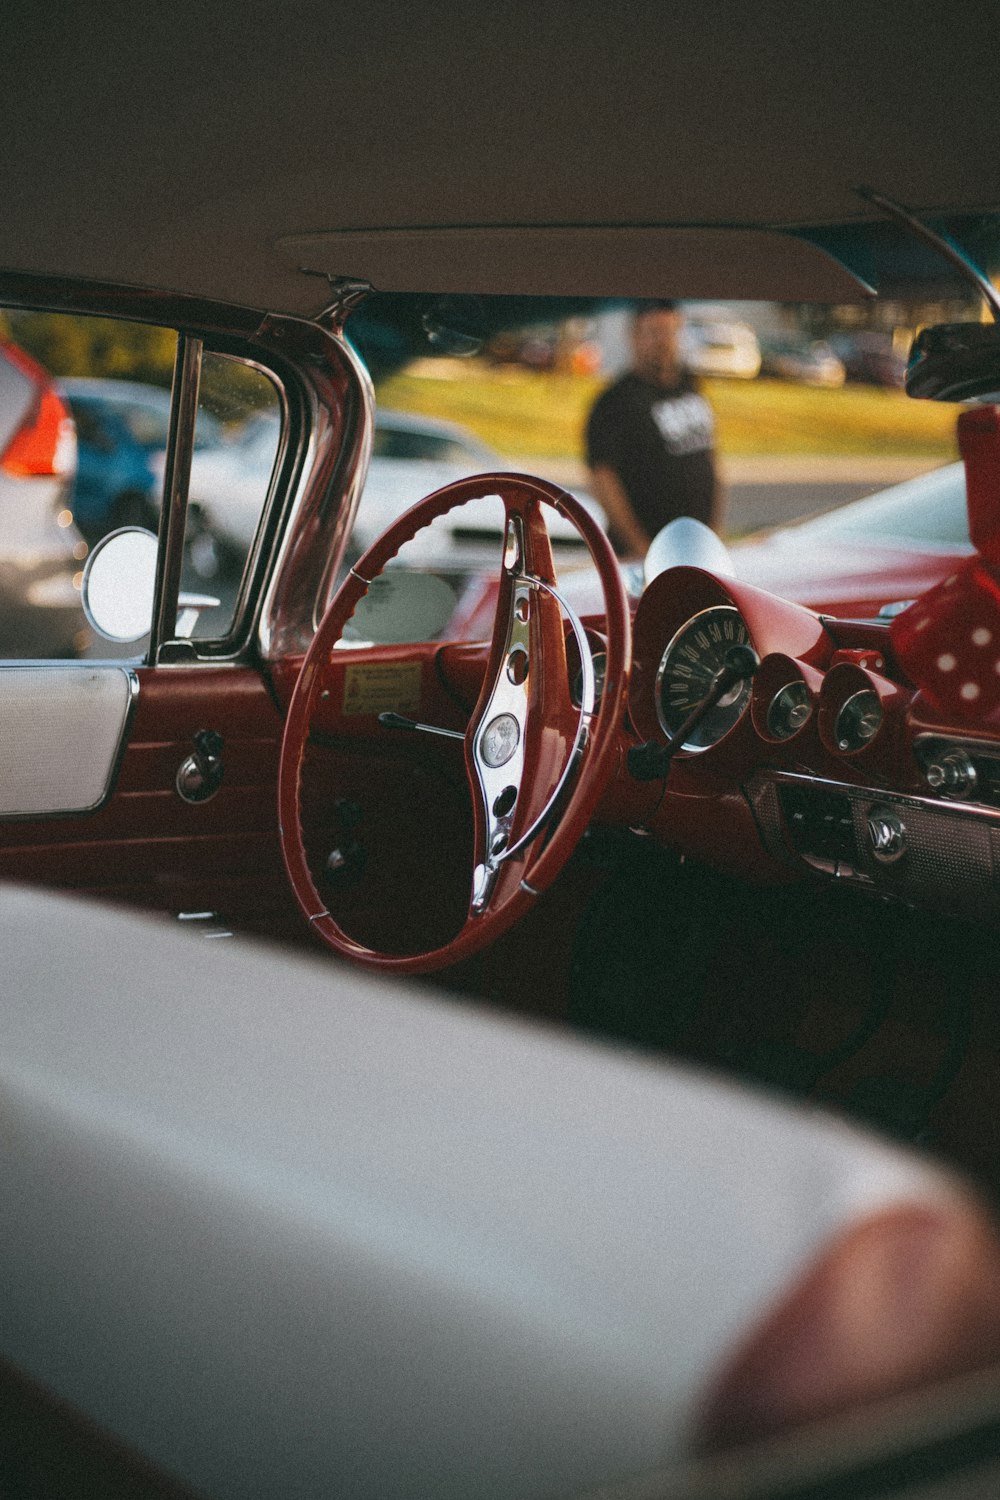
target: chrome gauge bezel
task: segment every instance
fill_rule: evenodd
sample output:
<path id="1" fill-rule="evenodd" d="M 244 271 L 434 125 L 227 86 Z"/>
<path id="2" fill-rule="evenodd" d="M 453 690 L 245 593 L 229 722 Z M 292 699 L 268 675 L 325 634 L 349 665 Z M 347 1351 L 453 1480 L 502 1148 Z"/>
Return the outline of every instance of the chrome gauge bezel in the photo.
<path id="1" fill-rule="evenodd" d="M 662 700 L 664 679 L 672 665 L 672 658 L 679 643 L 692 629 L 709 616 L 725 616 L 737 621 L 743 632 L 742 637 L 735 633 L 728 644 L 746 643 L 752 646 L 749 629 L 739 610 L 732 604 L 716 604 L 702 610 L 687 619 L 672 636 L 661 656 L 654 681 L 654 704 L 657 721 L 668 738 L 676 731 L 667 723 Z M 728 720 L 717 734 L 705 743 L 684 742 L 680 749 L 687 754 L 700 754 L 717 746 L 745 716 L 751 700 L 751 681 L 747 678 L 724 696 L 699 727 L 699 733 L 712 723 L 721 710 Z M 729 712 L 735 708 L 735 714 Z"/>
<path id="2" fill-rule="evenodd" d="M 869 747 L 877 736 L 884 722 L 884 711 L 877 692 L 873 687 L 861 687 L 844 699 L 837 711 L 833 727 L 833 739 L 837 751 L 842 754 L 854 754 Z M 856 713 L 858 706 L 858 699 L 869 698 L 874 700 L 874 711 L 877 716 L 874 729 L 863 737 L 857 737 L 853 743 L 842 726 L 847 712 Z"/>
<path id="3" fill-rule="evenodd" d="M 778 742 L 783 742 L 792 738 L 802 730 L 812 717 L 814 705 L 807 683 L 800 677 L 792 677 L 774 692 L 768 704 L 765 717 L 766 730 L 770 738 Z M 799 690 L 799 700 L 787 714 L 781 701 L 793 690 Z M 806 712 L 795 725 L 790 722 L 790 714 L 795 712 L 799 708 L 805 708 Z M 784 720 L 778 720 L 781 713 L 786 713 Z"/>

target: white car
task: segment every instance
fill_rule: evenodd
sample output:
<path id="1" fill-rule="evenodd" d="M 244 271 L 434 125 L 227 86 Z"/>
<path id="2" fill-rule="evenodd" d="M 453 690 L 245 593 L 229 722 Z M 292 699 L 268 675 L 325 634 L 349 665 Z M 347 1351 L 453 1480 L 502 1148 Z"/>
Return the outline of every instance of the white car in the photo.
<path id="1" fill-rule="evenodd" d="M 685 353 L 688 365 L 696 375 L 707 377 L 721 377 L 753 379 L 759 374 L 761 366 L 761 352 L 757 337 L 750 325 L 740 322 L 720 321 L 702 322 L 691 320 L 685 328 Z"/>
<path id="2" fill-rule="evenodd" d="M 372 456 L 352 535 L 351 556 L 359 556 L 391 523 L 418 499 L 461 478 L 485 472 L 510 470 L 513 466 L 466 429 L 456 424 L 399 411 L 379 409 L 376 416 Z M 227 444 L 194 453 L 189 490 L 190 504 L 197 507 L 203 531 L 191 554 L 209 578 L 226 562 L 242 565 L 254 538 L 278 448 L 279 418 L 262 413 L 247 420 Z M 410 567 L 428 568 L 462 579 L 492 563 L 498 555 L 503 532 L 503 508 L 500 500 L 485 496 L 423 529 L 407 546 L 402 560 Z M 549 533 L 557 563 L 586 562 L 586 549 L 574 527 L 559 514 L 553 514 Z M 603 511 L 587 496 L 577 496 L 603 525 Z"/>

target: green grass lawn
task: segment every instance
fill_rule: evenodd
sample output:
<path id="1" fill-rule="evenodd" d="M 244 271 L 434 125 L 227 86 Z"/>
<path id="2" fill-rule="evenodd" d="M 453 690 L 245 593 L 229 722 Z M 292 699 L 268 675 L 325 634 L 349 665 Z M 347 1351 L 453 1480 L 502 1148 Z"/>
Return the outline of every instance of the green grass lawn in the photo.
<path id="1" fill-rule="evenodd" d="M 821 390 L 773 380 L 743 381 L 706 381 L 703 388 L 717 415 L 719 451 L 733 456 L 795 454 L 845 454 L 947 459 L 955 454 L 955 407 L 911 400 L 901 392 L 866 386 L 846 386 L 838 390 Z M 512 367 L 494 369 L 480 362 L 448 362 L 446 367 L 456 378 L 433 378 L 403 371 L 380 383 L 377 394 L 380 405 L 455 421 L 468 427 L 504 456 L 579 457 L 586 414 L 605 381 L 564 374 L 544 374 Z"/>

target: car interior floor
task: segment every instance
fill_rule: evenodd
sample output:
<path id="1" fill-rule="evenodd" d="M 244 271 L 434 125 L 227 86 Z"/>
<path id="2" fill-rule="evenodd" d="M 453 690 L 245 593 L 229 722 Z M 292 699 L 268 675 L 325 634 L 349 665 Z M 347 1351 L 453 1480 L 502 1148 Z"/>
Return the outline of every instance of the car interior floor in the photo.
<path id="1" fill-rule="evenodd" d="M 1000 1209 L 1000 1125 L 994 1103 L 1000 1092 L 1000 1018 L 995 1003 L 998 942 L 988 929 L 809 883 L 755 888 L 673 855 L 636 836 L 594 829 L 537 912 L 487 954 L 432 979 L 441 986 L 624 1045 L 735 1075 L 746 1082 L 831 1109 L 963 1170 Z"/>

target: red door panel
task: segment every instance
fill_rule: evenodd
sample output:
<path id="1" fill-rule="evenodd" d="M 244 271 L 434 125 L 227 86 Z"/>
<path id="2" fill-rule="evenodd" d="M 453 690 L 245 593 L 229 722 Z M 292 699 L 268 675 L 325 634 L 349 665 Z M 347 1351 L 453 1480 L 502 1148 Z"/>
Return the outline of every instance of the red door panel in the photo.
<path id="1" fill-rule="evenodd" d="M 302 924 L 287 892 L 277 835 L 276 778 L 283 720 L 259 674 L 250 668 L 140 669 L 140 688 L 127 745 L 110 799 L 96 812 L 50 818 L 11 819 L 0 824 L 0 878 L 59 886 L 166 911 L 212 910 L 238 925 L 274 933 L 299 933 Z M 201 729 L 218 730 L 224 738 L 222 786 L 215 796 L 198 805 L 185 802 L 174 787 L 177 770 L 193 748 L 193 736 Z"/>

